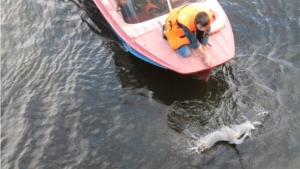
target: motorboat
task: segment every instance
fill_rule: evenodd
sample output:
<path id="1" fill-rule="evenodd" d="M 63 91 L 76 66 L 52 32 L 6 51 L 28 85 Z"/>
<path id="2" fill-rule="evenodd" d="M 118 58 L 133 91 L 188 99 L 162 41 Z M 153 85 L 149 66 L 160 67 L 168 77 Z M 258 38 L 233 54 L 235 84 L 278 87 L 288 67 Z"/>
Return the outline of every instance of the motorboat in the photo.
<path id="1" fill-rule="evenodd" d="M 205 81 L 209 79 L 212 69 L 229 61 L 234 58 L 235 48 L 233 32 L 228 18 L 223 9 L 217 0 L 93 0 L 103 16 L 109 24 L 111 28 L 118 37 L 124 48 L 135 56 L 149 63 L 164 69 L 176 72 L 183 75 L 192 75 Z M 211 57 L 212 64 L 209 68 L 205 63 L 199 52 L 192 50 L 192 54 L 185 58 L 181 56 L 175 51 L 170 48 L 169 42 L 162 37 L 162 26 L 164 25 L 170 11 L 177 7 L 190 4 L 198 5 L 213 13 L 213 22 L 211 25 L 211 32 L 209 38 L 209 44 L 207 48 L 207 55 Z"/>

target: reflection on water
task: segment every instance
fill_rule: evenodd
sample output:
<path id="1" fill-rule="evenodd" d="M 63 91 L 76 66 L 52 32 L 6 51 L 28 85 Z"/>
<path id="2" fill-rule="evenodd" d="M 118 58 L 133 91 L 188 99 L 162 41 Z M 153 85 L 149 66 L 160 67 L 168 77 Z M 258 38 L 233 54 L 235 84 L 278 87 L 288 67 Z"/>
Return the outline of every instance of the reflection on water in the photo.
<path id="1" fill-rule="evenodd" d="M 290 169 L 297 168 L 299 164 L 299 104 L 300 97 L 299 70 L 300 65 L 299 56 L 300 51 L 299 36 L 299 1 L 220 1 L 230 20 L 234 31 L 236 46 L 236 57 L 230 62 L 213 70 L 211 78 L 207 83 L 150 65 L 123 51 L 116 38 L 92 1 L 73 0 L 69 1 L 20 1 L 10 0 L 1 2 L 1 168 L 8 168 L 223 168 L 285 168 Z M 259 107 L 270 113 L 264 123 L 253 133 L 254 141 L 245 140 L 243 144 L 235 146 L 220 143 L 212 149 L 200 155 L 191 155 L 186 152 L 187 143 L 182 131 L 186 128 L 199 132 L 216 128 L 221 124 L 229 125 L 246 112 L 253 107 Z"/>
<path id="2" fill-rule="evenodd" d="M 153 98 L 158 100 L 167 105 L 171 105 L 174 101 L 183 100 L 190 98 L 200 98 L 204 96 L 207 91 L 207 85 L 205 82 L 194 79 L 189 76 L 183 76 L 164 69 L 158 68 L 151 65 L 138 59 L 131 55 L 127 53 L 123 54 L 122 50 L 122 54 L 113 56 L 115 57 L 115 63 L 118 68 L 118 76 L 122 84 L 123 88 L 129 88 L 133 89 L 136 88 L 145 87 L 149 90 L 153 92 Z M 179 84 L 178 79 L 180 82 Z"/>

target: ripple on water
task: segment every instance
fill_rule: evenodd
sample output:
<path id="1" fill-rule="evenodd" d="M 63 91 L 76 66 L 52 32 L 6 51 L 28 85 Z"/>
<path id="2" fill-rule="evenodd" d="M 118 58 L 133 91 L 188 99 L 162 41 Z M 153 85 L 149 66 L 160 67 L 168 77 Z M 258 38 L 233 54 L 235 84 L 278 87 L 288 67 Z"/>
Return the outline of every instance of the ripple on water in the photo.
<path id="1" fill-rule="evenodd" d="M 300 13 L 298 0 L 282 1 L 222 1 L 231 22 L 235 35 L 236 49 L 236 58 L 229 63 L 214 70 L 211 79 L 207 84 L 162 71 L 132 59 L 132 55 L 122 52 L 113 38 L 109 36 L 112 32 L 100 24 L 98 10 L 92 1 L 78 2 L 79 7 L 70 1 L 47 1 L 43 0 L 31 1 L 8 0 L 1 3 L 1 95 L 1 132 L 2 168 L 141 168 L 224 168 L 296 168 L 299 163 L 299 115 L 298 117 L 300 95 L 299 76 L 300 65 L 299 56 L 299 20 Z M 254 141 L 246 140 L 242 145 L 234 146 L 221 143 L 211 150 L 200 155 L 192 155 L 185 153 L 186 139 L 180 132 L 187 127 L 199 133 L 218 128 L 220 124 L 231 125 L 252 107 L 260 107 L 271 113 L 257 130 L 253 131 Z M 98 31 L 92 31 L 88 24 L 93 22 Z"/>

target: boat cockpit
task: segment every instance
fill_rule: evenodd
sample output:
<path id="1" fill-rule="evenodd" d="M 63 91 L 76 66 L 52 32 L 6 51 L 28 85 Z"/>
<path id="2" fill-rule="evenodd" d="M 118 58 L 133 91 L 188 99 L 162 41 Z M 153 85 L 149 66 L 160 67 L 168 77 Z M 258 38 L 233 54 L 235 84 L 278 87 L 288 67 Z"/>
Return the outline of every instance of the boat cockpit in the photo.
<path id="1" fill-rule="evenodd" d="M 161 16 L 169 13 L 171 9 L 178 7 L 182 5 L 201 1 L 202 2 L 206 0 L 115 0 L 117 7 L 118 12 L 123 16 L 125 22 L 129 24 L 133 24 L 142 22 Z"/>

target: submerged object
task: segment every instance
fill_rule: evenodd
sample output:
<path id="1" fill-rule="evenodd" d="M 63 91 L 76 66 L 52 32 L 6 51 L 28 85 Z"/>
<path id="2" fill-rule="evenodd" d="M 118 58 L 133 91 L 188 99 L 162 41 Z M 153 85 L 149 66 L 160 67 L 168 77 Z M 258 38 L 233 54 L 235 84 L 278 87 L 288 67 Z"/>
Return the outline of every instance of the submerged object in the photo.
<path id="1" fill-rule="evenodd" d="M 256 119 L 255 120 L 251 122 L 250 121 L 246 116 L 242 117 L 244 118 L 244 122 L 237 125 L 232 125 L 234 126 L 230 127 L 224 125 L 219 129 L 212 132 L 202 137 L 199 137 L 194 135 L 187 129 L 186 129 L 182 132 L 188 137 L 192 139 L 188 142 L 189 144 L 189 149 L 194 151 L 195 152 L 199 153 L 206 149 L 210 148 L 216 143 L 220 141 L 226 141 L 230 143 L 228 144 L 240 144 L 245 140 L 248 135 L 252 141 L 251 130 L 255 129 L 255 126 L 260 125 L 263 117 L 267 114 L 268 114 L 268 112 L 264 112 L 257 114 L 253 116 L 253 112 L 251 112 L 252 118 Z"/>
<path id="2" fill-rule="evenodd" d="M 200 2 L 193 0 L 171 0 L 161 1 L 159 2 L 164 3 L 165 7 L 158 10 L 150 10 L 149 1 L 141 0 L 94 0 L 94 1 L 101 13 L 107 21 L 114 32 L 118 37 L 126 50 L 135 56 L 143 60 L 156 66 L 176 72 L 185 75 L 193 75 L 205 81 L 208 81 L 212 69 L 229 61 L 234 57 L 235 49 L 234 39 L 232 29 L 229 21 L 223 9 L 217 0 L 207 0 Z M 205 63 L 199 52 L 192 50 L 192 54 L 186 58 L 181 57 L 176 51 L 172 50 L 168 43 L 162 36 L 162 25 L 164 25 L 169 12 L 174 8 L 188 4 L 192 4 L 200 6 L 213 13 L 214 20 L 211 26 L 211 33 L 209 39 L 210 46 L 207 47 L 207 55 L 210 56 L 213 65 L 209 68 Z M 153 4 L 156 1 L 151 0 Z M 157 8 L 162 5 L 156 5 Z"/>

